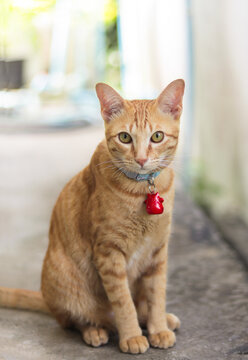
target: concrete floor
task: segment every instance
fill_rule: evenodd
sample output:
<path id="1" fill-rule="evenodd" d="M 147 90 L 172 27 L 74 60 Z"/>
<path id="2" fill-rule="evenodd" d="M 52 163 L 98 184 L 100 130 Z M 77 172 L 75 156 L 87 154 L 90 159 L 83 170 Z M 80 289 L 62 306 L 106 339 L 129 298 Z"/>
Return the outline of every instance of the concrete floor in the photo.
<path id="1" fill-rule="evenodd" d="M 124 359 L 130 358 L 179 360 L 238 359 L 246 359 L 248 351 L 248 296 L 247 273 L 235 254 L 228 247 L 213 225 L 187 197 L 179 191 L 176 198 L 173 233 L 170 246 L 170 256 L 168 298 L 168 309 L 181 317 L 182 327 L 178 333 L 176 346 L 169 350 L 150 349 L 145 355 L 127 355 L 119 353 L 116 337 L 111 338 L 110 343 L 102 348 L 94 349 L 86 346 L 76 332 L 62 330 L 53 319 L 45 315 L 16 310 L 0 309 L 0 360 L 32 360 Z M 87 163 L 96 145 L 103 136 L 103 128 L 88 128 L 66 132 L 42 134 L 19 134 L 0 135 L 0 286 L 21 287 L 34 290 L 39 289 L 41 265 L 47 244 L 47 235 L 51 211 L 54 203 L 64 184 Z"/>

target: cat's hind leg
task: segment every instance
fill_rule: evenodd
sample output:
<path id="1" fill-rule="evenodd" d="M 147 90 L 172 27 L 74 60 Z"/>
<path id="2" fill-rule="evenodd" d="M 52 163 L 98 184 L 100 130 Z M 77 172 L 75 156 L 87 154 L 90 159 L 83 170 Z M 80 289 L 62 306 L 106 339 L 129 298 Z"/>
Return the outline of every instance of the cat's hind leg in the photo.
<path id="1" fill-rule="evenodd" d="M 100 325 L 96 326 L 97 325 L 86 324 L 82 325 L 82 323 L 78 321 L 74 321 L 70 319 L 70 317 L 64 314 L 65 315 L 56 316 L 57 320 L 63 328 L 69 328 L 78 330 L 81 334 L 83 339 L 86 344 L 95 347 L 99 347 L 102 345 L 107 344 L 107 343 L 109 339 L 109 330 Z"/>
<path id="2" fill-rule="evenodd" d="M 147 302 L 146 299 L 142 298 L 141 298 L 136 301 L 136 305 L 138 316 L 139 322 L 141 326 L 142 327 L 146 327 L 148 312 Z M 168 328 L 173 331 L 174 331 L 180 328 L 181 323 L 178 317 L 175 315 L 171 313 L 165 313 L 165 315 L 167 322 Z"/>
<path id="3" fill-rule="evenodd" d="M 80 329 L 82 336 L 83 339 L 85 343 L 94 347 L 98 347 L 107 343 L 109 339 L 109 334 L 107 330 L 101 327 L 98 327 L 90 325 L 86 325 Z"/>
<path id="4" fill-rule="evenodd" d="M 166 313 L 167 324 L 169 329 L 173 331 L 174 331 L 180 328 L 181 324 L 180 320 L 177 316 L 172 313 Z"/>
<path id="5" fill-rule="evenodd" d="M 95 347 L 100 347 L 100 346 L 108 343 L 109 337 L 109 333 L 111 326 L 109 329 L 109 323 L 106 322 L 106 328 L 102 325 L 98 324 L 99 325 L 87 323 L 81 320 L 72 320 L 69 315 L 65 313 L 59 315 L 54 313 L 54 317 L 55 316 L 57 320 L 63 328 L 69 328 L 78 330 L 81 334 L 82 338 L 86 344 Z"/>

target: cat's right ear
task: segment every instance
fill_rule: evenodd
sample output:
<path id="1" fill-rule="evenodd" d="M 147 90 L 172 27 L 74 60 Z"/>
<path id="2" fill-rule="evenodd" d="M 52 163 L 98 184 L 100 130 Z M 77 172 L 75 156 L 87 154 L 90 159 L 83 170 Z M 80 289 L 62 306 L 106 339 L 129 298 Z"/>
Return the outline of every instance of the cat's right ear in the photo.
<path id="1" fill-rule="evenodd" d="M 169 114 L 175 119 L 179 119 L 181 115 L 182 111 L 182 103 L 184 92 L 185 84 L 183 79 L 179 79 L 170 83 L 159 96 L 156 101 L 160 110 L 164 113 Z"/>
<path id="2" fill-rule="evenodd" d="M 124 101 L 122 97 L 110 86 L 106 84 L 102 83 L 97 83 L 96 86 L 96 91 L 101 107 L 101 111 L 104 121 L 109 122 L 113 116 L 119 113 L 120 113 L 123 108 Z"/>

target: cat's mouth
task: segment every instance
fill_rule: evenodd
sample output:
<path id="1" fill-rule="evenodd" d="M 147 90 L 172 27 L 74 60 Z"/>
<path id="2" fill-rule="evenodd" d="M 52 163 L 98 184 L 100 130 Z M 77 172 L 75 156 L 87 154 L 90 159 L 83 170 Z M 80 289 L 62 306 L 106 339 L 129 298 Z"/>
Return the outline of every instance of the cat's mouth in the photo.
<path id="1" fill-rule="evenodd" d="M 135 166 L 131 167 L 126 167 L 125 170 L 128 171 L 135 173 L 144 175 L 149 174 L 150 174 L 159 170 L 158 167 L 152 167 L 154 168 L 148 167 L 150 168 L 142 167 L 138 167 Z"/>
<path id="2" fill-rule="evenodd" d="M 138 168 L 134 171 L 136 172 L 143 175 L 143 174 L 147 174 L 151 173 L 155 171 L 155 169 L 149 169 L 139 168 L 138 170 Z"/>
<path id="3" fill-rule="evenodd" d="M 142 166 L 139 165 L 137 166 L 136 167 L 134 163 L 133 170 L 131 170 L 140 174 L 149 174 L 160 170 L 159 164 L 158 163 L 154 161 L 154 162 L 149 163 Z"/>
<path id="4" fill-rule="evenodd" d="M 145 164 L 142 166 L 134 163 L 134 162 L 122 160 L 114 160 L 113 162 L 118 169 L 123 172 L 130 172 L 143 175 L 150 174 L 155 172 L 161 170 L 161 168 L 157 162 L 157 161 L 152 164 Z"/>

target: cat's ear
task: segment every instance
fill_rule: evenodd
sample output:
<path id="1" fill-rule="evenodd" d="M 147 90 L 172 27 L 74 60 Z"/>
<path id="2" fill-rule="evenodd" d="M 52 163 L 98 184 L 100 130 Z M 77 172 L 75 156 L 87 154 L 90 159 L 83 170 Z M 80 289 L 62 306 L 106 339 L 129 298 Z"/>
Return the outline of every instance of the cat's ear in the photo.
<path id="1" fill-rule="evenodd" d="M 159 108 L 162 112 L 171 114 L 172 115 L 174 119 L 179 119 L 182 112 L 182 103 L 185 85 L 184 79 L 183 81 L 181 78 L 170 83 L 163 91 L 159 96 L 157 99 L 157 104 Z"/>
<path id="2" fill-rule="evenodd" d="M 103 118 L 106 122 L 110 121 L 112 116 L 119 113 L 122 110 L 124 101 L 122 97 L 110 86 L 106 84 L 102 83 L 98 83 L 97 85 L 96 83 L 96 91 L 101 107 L 101 111 Z"/>

